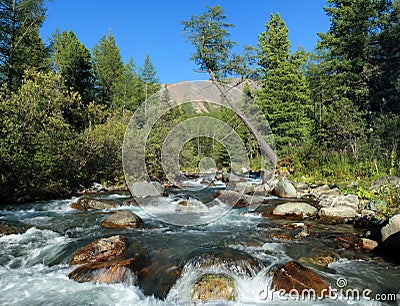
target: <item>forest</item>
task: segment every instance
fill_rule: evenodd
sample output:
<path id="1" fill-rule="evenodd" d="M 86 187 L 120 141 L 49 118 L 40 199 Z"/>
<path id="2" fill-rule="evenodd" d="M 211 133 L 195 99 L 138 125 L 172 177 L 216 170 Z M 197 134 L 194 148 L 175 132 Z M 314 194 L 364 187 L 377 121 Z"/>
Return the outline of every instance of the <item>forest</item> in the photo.
<path id="1" fill-rule="evenodd" d="M 277 171 L 286 172 L 292 179 L 314 183 L 331 183 L 345 189 L 355 185 L 360 196 L 368 196 L 365 188 L 379 177 L 400 175 L 400 0 L 327 0 L 324 10 L 329 17 L 330 27 L 326 33 L 318 33 L 318 43 L 311 53 L 302 49 L 292 50 L 288 35 L 289 31 L 279 13 L 264 12 L 266 16 L 264 32 L 259 33 L 257 45 L 244 47 L 240 55 L 231 51 L 238 43 L 230 40 L 229 30 L 233 27 L 221 6 L 206 7 L 202 16 L 192 15 L 181 21 L 183 36 L 195 48 L 191 58 L 199 69 L 209 73 L 211 80 L 221 82 L 241 82 L 246 95 L 257 103 L 269 122 L 275 139 L 277 156 L 286 162 L 278 162 Z M 106 33 L 91 50 L 81 43 L 73 31 L 55 31 L 48 46 L 40 39 L 39 31 L 46 17 L 45 0 L 0 0 L 0 200 L 7 202 L 35 198 L 56 197 L 89 187 L 95 182 L 108 185 L 125 186 L 121 157 L 122 145 L 126 128 L 130 119 L 140 104 L 164 87 L 160 82 L 149 54 L 141 67 L 132 60 L 124 62 L 112 32 Z M 161 154 L 160 146 L 171 128 L 186 119 L 198 115 L 191 106 L 174 110 L 155 127 L 147 144 L 147 168 L 155 179 L 163 181 L 162 170 L 157 162 Z M 202 157 L 209 156 L 216 160 L 218 168 L 229 167 L 229 157 L 223 147 L 203 137 L 187 143 L 181 153 L 183 171 L 194 172 Z M 243 139 L 250 156 L 252 171 L 259 168 L 259 148 L 257 142 L 240 121 L 239 116 L 229 122 Z M 236 115 L 229 110 L 216 109 L 206 106 L 206 114 L 223 120 Z M 200 43 L 199 36 L 209 38 Z"/>

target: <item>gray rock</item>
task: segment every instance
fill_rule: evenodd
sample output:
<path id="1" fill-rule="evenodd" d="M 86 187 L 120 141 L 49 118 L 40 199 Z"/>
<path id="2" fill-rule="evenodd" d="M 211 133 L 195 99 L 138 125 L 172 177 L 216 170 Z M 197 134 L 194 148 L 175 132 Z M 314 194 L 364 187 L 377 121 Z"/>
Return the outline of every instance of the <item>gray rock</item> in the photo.
<path id="1" fill-rule="evenodd" d="M 396 232 L 400 232 L 400 214 L 394 216 L 389 219 L 389 223 L 381 229 L 382 238 L 382 242 L 383 242 L 392 235 L 398 233 Z"/>
<path id="2" fill-rule="evenodd" d="M 137 228 L 141 226 L 143 222 L 141 218 L 131 211 L 129 210 L 120 210 L 115 212 L 111 215 L 112 216 L 107 217 L 101 224 L 102 227 L 107 228 Z"/>
<path id="3" fill-rule="evenodd" d="M 275 215 L 295 215 L 303 217 L 308 217 L 316 214 L 318 210 L 314 207 L 309 204 L 302 202 L 289 202 L 287 203 L 281 204 L 276 207 L 273 211 L 274 216 Z"/>
<path id="4" fill-rule="evenodd" d="M 279 180 L 275 187 L 272 191 L 273 195 L 284 198 L 289 197 L 296 197 L 297 195 L 296 189 L 294 187 L 286 178 L 283 178 Z"/>
<path id="5" fill-rule="evenodd" d="M 112 200 L 101 200 L 89 197 L 84 196 L 79 198 L 77 202 L 71 204 L 71 208 L 72 208 L 85 211 L 88 210 L 101 210 L 106 209 L 115 208 L 120 206 L 120 204 Z"/>
<path id="6" fill-rule="evenodd" d="M 164 192 L 164 188 L 160 183 L 152 181 L 153 182 L 142 181 L 144 182 L 134 182 L 130 189 L 132 196 L 136 197 L 157 196 L 162 196 Z"/>
<path id="7" fill-rule="evenodd" d="M 357 212 L 352 208 L 347 206 L 338 206 L 336 207 L 324 207 L 320 209 L 319 214 L 322 217 L 345 218 L 353 218 L 357 216 Z"/>
<path id="8" fill-rule="evenodd" d="M 316 193 L 324 193 L 329 191 L 330 189 L 331 188 L 327 185 L 321 185 L 323 186 L 319 186 L 313 189 L 313 192 Z"/>
<path id="9" fill-rule="evenodd" d="M 350 194 L 346 195 L 342 195 L 338 194 L 339 195 L 323 195 L 319 197 L 320 202 L 319 203 L 321 207 L 335 207 L 344 206 L 349 207 L 355 210 L 358 210 L 360 202 L 357 196 L 357 195 Z"/>

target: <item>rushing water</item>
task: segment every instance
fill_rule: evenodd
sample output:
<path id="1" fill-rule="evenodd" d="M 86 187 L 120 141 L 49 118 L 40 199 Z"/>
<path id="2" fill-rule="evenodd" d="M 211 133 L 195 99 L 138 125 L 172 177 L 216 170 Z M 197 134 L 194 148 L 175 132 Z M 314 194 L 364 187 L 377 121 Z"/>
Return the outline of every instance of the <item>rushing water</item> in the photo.
<path id="1" fill-rule="evenodd" d="M 0 221 L 16 222 L 30 227 L 25 233 L 9 235 L 0 237 L 0 305 L 40 305 L 44 304 L 73 305 L 165 305 L 190 303 L 190 293 L 195 279 L 203 272 L 218 272 L 221 267 L 209 267 L 203 271 L 187 266 L 179 277 L 170 279 L 159 271 L 170 271 L 182 264 L 189 254 L 201 248 L 229 247 L 250 254 L 259 262 L 262 268 L 255 276 L 237 275 L 232 272 L 237 290 L 237 300 L 228 304 L 236 305 L 281 304 L 282 300 L 265 294 L 271 280 L 269 272 L 272 266 L 286 262 L 292 259 L 305 262 L 309 259 L 325 253 L 329 253 L 329 244 L 315 239 L 305 239 L 298 241 L 282 241 L 269 238 L 267 234 L 274 228 L 281 226 L 285 221 L 272 220 L 247 212 L 245 208 L 231 210 L 220 218 L 210 223 L 193 227 L 183 227 L 167 224 L 157 220 L 137 206 L 126 206 L 121 208 L 131 210 L 144 220 L 144 228 L 120 230 L 100 228 L 99 224 L 105 217 L 106 212 L 102 211 L 81 212 L 70 208 L 70 204 L 76 199 L 32 203 L 8 207 L 0 211 Z M 148 277 L 140 285 L 136 283 L 107 285 L 103 284 L 78 283 L 68 278 L 68 274 L 75 268 L 68 265 L 73 253 L 79 248 L 96 239 L 122 233 L 133 242 L 140 243 L 149 250 L 152 263 Z M 395 293 L 400 300 L 400 267 L 379 258 L 372 259 L 367 256 L 359 256 L 349 251 L 339 250 L 341 258 L 325 267 L 310 264 L 306 264 L 337 289 L 337 281 L 341 278 L 345 279 L 349 288 L 359 290 L 370 289 L 373 293 L 371 297 L 378 293 Z M 296 302 L 305 305 L 314 304 L 348 305 L 347 299 L 339 292 L 335 299 L 325 299 L 321 301 Z M 380 302 L 362 299 L 355 304 L 368 305 L 381 305 Z M 111 194 L 106 197 L 120 201 L 127 195 Z M 183 211 L 166 213 L 174 213 L 183 219 L 188 212 Z M 352 231 L 351 226 L 343 226 L 340 231 Z M 164 201 L 172 202 L 177 195 L 172 195 Z M 294 303 L 289 299 L 288 304 Z"/>

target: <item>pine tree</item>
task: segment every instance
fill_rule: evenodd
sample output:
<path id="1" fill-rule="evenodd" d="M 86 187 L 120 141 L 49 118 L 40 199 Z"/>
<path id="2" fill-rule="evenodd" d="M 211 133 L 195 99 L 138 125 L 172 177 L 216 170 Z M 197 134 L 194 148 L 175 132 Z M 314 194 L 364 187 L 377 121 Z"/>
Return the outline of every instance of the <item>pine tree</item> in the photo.
<path id="1" fill-rule="evenodd" d="M 304 51 L 299 50 L 293 54 L 290 53 L 290 43 L 288 37 L 288 29 L 278 13 L 276 14 L 271 14 L 270 19 L 265 26 L 265 31 L 260 34 L 258 40 L 258 62 L 260 67 L 259 75 L 262 88 L 258 94 L 258 102 L 266 117 L 273 131 L 278 150 L 284 151 L 285 146 L 293 144 L 299 145 L 309 136 L 310 122 L 308 118 L 310 107 L 310 93 L 304 73 L 302 68 L 307 60 L 307 55 Z"/>
<path id="2" fill-rule="evenodd" d="M 73 32 L 74 31 L 64 31 L 60 33 L 58 32 L 54 33 L 52 44 L 53 53 L 52 60 L 56 70 L 60 72 L 65 82 L 66 87 L 71 89 L 80 94 L 84 103 L 87 104 L 93 100 L 93 80 L 91 56 L 90 51 L 81 43 Z"/>
<path id="3" fill-rule="evenodd" d="M 95 83 L 97 88 L 100 102 L 110 106 L 115 96 L 119 96 L 121 88 L 120 82 L 123 82 L 124 70 L 124 66 L 119 49 L 111 32 L 107 35 L 104 35 L 100 40 L 99 44 L 94 46 L 93 53 L 93 57 L 94 71 L 96 79 Z"/>
<path id="4" fill-rule="evenodd" d="M 140 77 L 144 84 L 145 98 L 146 99 L 152 95 L 160 89 L 159 83 L 159 79 L 155 68 L 151 61 L 150 57 L 147 53 L 146 55 L 143 66 L 144 67 L 140 68 Z"/>
<path id="5" fill-rule="evenodd" d="M 49 65 L 49 61 L 48 50 L 44 45 L 39 35 L 39 30 L 45 18 L 46 9 L 44 5 L 44 0 L 0 0 L 0 81 L 7 83 L 8 92 L 14 91 L 19 87 L 22 81 L 25 70 L 30 67 L 41 69 L 46 69 Z"/>

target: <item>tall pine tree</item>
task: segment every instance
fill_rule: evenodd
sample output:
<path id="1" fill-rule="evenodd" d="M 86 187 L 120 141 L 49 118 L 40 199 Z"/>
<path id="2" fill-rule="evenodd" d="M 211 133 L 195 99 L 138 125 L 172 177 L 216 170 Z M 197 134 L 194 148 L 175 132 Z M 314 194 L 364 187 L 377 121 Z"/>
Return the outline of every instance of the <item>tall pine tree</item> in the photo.
<path id="1" fill-rule="evenodd" d="M 304 51 L 299 50 L 292 55 L 290 51 L 290 43 L 288 37 L 288 29 L 278 13 L 270 15 L 270 19 L 265 25 L 265 31 L 260 34 L 258 38 L 258 50 L 259 77 L 262 87 L 258 94 L 258 102 L 266 117 L 273 131 L 278 150 L 282 153 L 287 145 L 299 145 L 309 136 L 310 124 L 308 117 L 308 113 L 310 109 L 310 93 L 304 73 L 302 68 L 307 60 L 307 55 Z"/>

